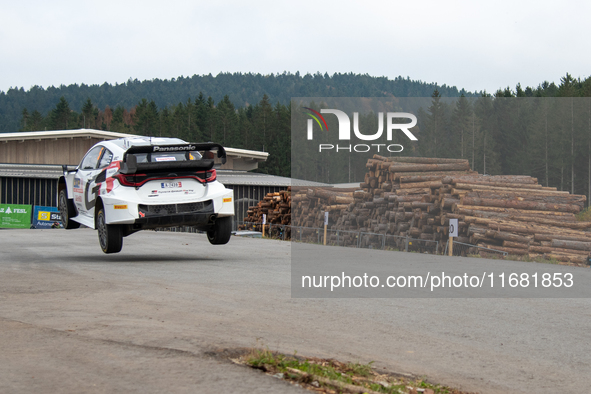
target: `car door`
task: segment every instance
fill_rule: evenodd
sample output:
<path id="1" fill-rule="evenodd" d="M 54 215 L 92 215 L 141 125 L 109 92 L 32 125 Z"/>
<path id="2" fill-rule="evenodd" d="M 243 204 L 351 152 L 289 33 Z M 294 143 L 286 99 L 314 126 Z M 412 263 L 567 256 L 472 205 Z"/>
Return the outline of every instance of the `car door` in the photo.
<path id="1" fill-rule="evenodd" d="M 74 201 L 80 215 L 93 219 L 94 217 L 94 208 L 96 204 L 96 199 L 100 186 L 96 186 L 95 179 L 100 171 L 99 166 L 99 162 L 105 150 L 104 146 L 96 146 L 90 150 L 82 160 L 80 165 L 74 178 Z"/>

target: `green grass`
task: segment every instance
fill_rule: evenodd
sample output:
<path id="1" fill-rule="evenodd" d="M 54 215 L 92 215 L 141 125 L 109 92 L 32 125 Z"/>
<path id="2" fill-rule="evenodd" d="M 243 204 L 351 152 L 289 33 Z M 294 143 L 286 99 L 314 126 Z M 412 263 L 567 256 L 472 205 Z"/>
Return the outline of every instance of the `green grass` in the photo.
<path id="1" fill-rule="evenodd" d="M 241 357 L 241 362 L 254 368 L 260 369 L 272 375 L 282 374 L 284 379 L 296 382 L 306 388 L 311 388 L 316 391 L 324 389 L 329 392 L 347 393 L 351 392 L 345 385 L 352 385 L 376 392 L 388 394 L 410 393 L 409 387 L 420 388 L 428 388 L 439 394 L 460 394 L 461 392 L 450 388 L 429 383 L 424 379 L 415 380 L 391 375 L 378 374 L 372 367 L 373 362 L 366 364 L 358 363 L 342 363 L 336 360 L 330 359 L 303 358 L 296 355 L 290 356 L 272 352 L 268 349 L 252 349 Z"/>
<path id="2" fill-rule="evenodd" d="M 576 218 L 578 221 L 585 222 L 591 221 L 591 207 L 589 207 L 580 212 L 581 213 L 576 214 Z"/>

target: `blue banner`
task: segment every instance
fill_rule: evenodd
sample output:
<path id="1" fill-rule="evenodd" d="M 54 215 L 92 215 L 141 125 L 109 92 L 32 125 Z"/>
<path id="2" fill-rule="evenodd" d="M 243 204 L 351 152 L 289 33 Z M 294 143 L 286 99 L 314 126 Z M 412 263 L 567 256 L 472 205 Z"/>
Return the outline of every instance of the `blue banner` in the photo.
<path id="1" fill-rule="evenodd" d="M 59 212 L 58 208 L 54 207 L 40 206 L 34 206 L 32 219 L 31 223 L 33 228 L 39 228 L 43 229 L 50 228 L 62 228 L 61 220 L 61 216 Z"/>

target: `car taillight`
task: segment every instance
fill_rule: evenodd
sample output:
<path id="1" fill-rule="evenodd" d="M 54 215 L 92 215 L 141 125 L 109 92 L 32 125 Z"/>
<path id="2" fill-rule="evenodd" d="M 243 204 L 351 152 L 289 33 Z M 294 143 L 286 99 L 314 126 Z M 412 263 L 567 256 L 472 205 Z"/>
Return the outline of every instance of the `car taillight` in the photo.
<path id="1" fill-rule="evenodd" d="M 136 187 L 140 186 L 146 182 L 146 178 L 145 180 L 146 175 L 144 174 L 137 174 L 131 175 L 121 174 L 117 174 L 113 176 L 120 181 L 118 182 L 123 186 Z"/>
<path id="2" fill-rule="evenodd" d="M 216 173 L 216 169 L 211 169 L 213 170 L 205 171 L 199 171 L 196 173 L 198 178 L 200 181 L 205 183 L 215 181 L 217 176 Z"/>

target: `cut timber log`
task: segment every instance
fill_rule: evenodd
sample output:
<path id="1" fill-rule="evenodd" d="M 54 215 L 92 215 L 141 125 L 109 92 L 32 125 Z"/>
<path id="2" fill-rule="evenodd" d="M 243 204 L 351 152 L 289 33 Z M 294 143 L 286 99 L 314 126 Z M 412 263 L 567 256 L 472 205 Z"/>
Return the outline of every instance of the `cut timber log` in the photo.
<path id="1" fill-rule="evenodd" d="M 528 250 L 531 250 L 529 244 L 516 242 L 508 241 L 503 241 L 502 246 L 504 247 L 508 247 Z"/>
<path id="2" fill-rule="evenodd" d="M 536 225 L 509 225 L 501 223 L 489 223 L 488 226 L 491 229 L 499 231 L 522 234 L 559 234 L 561 233 L 567 235 L 579 236 L 584 233 L 580 231 L 556 227 Z"/>
<path id="3" fill-rule="evenodd" d="M 556 253 L 575 254 L 584 256 L 588 256 L 590 252 L 586 251 L 578 250 L 571 249 L 559 248 L 544 246 L 533 246 L 533 245 L 529 247 L 530 252 L 541 253 Z"/>
<path id="4" fill-rule="evenodd" d="M 427 182 L 405 183 L 400 184 L 401 189 L 420 188 L 427 188 L 432 189 L 441 187 L 442 185 L 441 181 L 427 181 Z"/>
<path id="5" fill-rule="evenodd" d="M 574 213 L 566 212 L 560 212 L 537 210 L 530 210 L 510 208 L 502 207 L 482 206 L 461 204 L 456 204 L 453 209 L 455 213 L 456 210 L 464 209 L 486 211 L 491 211 L 512 213 L 521 214 L 534 214 L 556 216 L 567 216 L 575 218 Z"/>
<path id="6" fill-rule="evenodd" d="M 577 205 L 571 204 L 556 204 L 539 202 L 521 201 L 512 201 L 493 199 L 468 197 L 464 196 L 461 200 L 462 205 L 487 206 L 493 207 L 523 209 L 526 210 L 551 211 L 576 213 L 581 212 L 581 208 Z"/>
<path id="7" fill-rule="evenodd" d="M 453 176 L 453 183 L 469 183 L 476 184 L 481 183 L 485 184 L 490 183 L 508 183 L 531 184 L 537 184 L 537 178 L 533 178 L 529 176 L 505 175 L 488 176 L 478 175 L 464 175 L 460 176 Z"/>
<path id="8" fill-rule="evenodd" d="M 478 173 L 474 171 L 452 171 L 454 172 L 445 171 L 421 172 L 399 172 L 391 174 L 390 175 L 391 180 L 395 181 L 399 181 L 401 177 L 414 176 L 438 176 L 440 175 L 445 177 L 450 176 L 456 176 L 476 174 Z M 449 183 L 448 181 L 444 183 Z"/>
<path id="9" fill-rule="evenodd" d="M 554 239 L 550 242 L 552 242 L 552 247 L 557 248 L 571 249 L 587 251 L 591 251 L 591 242 L 570 241 L 566 240 L 560 240 Z"/>
<path id="10" fill-rule="evenodd" d="M 530 189 L 535 190 L 542 189 L 542 185 L 536 184 L 518 184 L 496 183 L 486 183 L 488 184 L 481 183 L 477 184 L 469 183 L 454 182 L 454 187 L 458 189 L 463 189 L 478 190 L 476 189 L 485 190 L 495 190 L 518 189 Z"/>
<path id="11" fill-rule="evenodd" d="M 441 171 L 464 171 L 470 170 L 469 165 L 467 160 L 464 162 L 459 163 L 439 164 L 410 164 L 398 163 L 392 164 L 389 168 L 390 173 L 406 172 L 418 172 Z"/>
<path id="12" fill-rule="evenodd" d="M 505 241 L 509 241 L 528 245 L 532 239 L 529 237 L 520 236 L 516 234 L 506 232 L 491 230 L 487 230 L 484 234 L 488 237 Z"/>
<path id="13" fill-rule="evenodd" d="M 563 234 L 535 234 L 534 237 L 535 241 L 551 241 L 556 239 L 559 240 L 564 240 L 584 242 L 591 242 L 591 234 L 587 233 L 588 235 L 575 236 Z"/>
<path id="14" fill-rule="evenodd" d="M 444 176 L 445 175 L 427 175 L 419 176 L 416 175 L 412 176 L 400 176 L 399 182 L 401 183 L 401 188 L 403 183 L 408 183 L 428 182 L 437 181 L 441 181 Z"/>
<path id="15" fill-rule="evenodd" d="M 512 216 L 506 217 L 493 217 L 471 216 L 465 215 L 464 220 L 470 223 L 488 224 L 489 223 L 501 223 L 507 225 L 526 225 L 536 223 L 549 226 L 565 228 L 566 229 L 581 230 L 589 228 L 591 224 L 587 222 L 571 222 L 550 220 L 545 218 L 533 217 Z"/>
<path id="16" fill-rule="evenodd" d="M 411 157 L 400 157 L 398 156 L 386 157 L 374 154 L 373 158 L 378 160 L 394 162 L 403 163 L 428 164 L 469 164 L 468 160 L 464 159 L 435 158 Z"/>
<path id="17" fill-rule="evenodd" d="M 530 190 L 522 191 L 502 192 L 496 191 L 476 189 L 465 194 L 465 196 L 470 197 L 505 199 L 531 200 L 548 202 L 563 203 L 584 203 L 586 200 L 586 196 L 582 195 L 560 194 L 534 191 Z"/>

